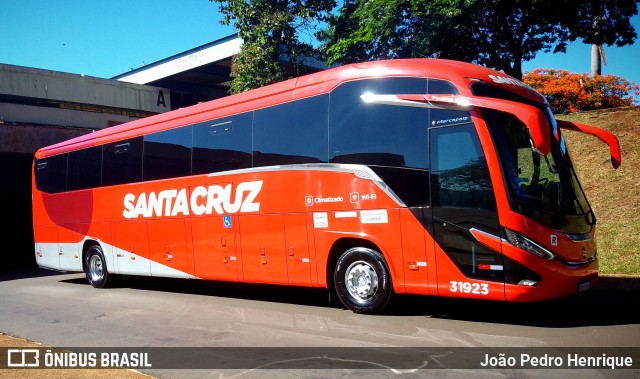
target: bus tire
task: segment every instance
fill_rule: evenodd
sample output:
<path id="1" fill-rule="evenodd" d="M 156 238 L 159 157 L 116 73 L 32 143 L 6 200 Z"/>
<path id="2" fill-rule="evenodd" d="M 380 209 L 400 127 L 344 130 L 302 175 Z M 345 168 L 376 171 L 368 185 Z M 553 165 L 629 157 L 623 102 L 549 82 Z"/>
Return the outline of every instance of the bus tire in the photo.
<path id="1" fill-rule="evenodd" d="M 392 289 L 390 273 L 383 255 L 379 252 L 368 248 L 356 247 L 344 252 L 337 262 L 334 273 L 334 279 L 335 289 L 342 303 L 349 309 L 355 313 L 368 314 L 375 314 L 381 312 L 390 300 Z"/>
<path id="2" fill-rule="evenodd" d="M 86 255 L 85 268 L 86 280 L 95 288 L 103 288 L 108 286 L 111 281 L 112 275 L 108 273 L 105 257 L 100 246 L 96 245 L 90 247 Z"/>

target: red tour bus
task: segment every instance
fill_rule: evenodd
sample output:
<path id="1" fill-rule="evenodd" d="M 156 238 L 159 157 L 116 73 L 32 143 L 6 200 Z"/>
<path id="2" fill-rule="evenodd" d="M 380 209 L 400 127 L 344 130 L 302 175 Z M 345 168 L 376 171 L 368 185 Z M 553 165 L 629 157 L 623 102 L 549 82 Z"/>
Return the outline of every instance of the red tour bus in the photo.
<path id="1" fill-rule="evenodd" d="M 594 236 L 596 219 L 574 170 L 561 128 L 593 134 L 608 143 L 615 168 L 621 163 L 618 141 L 613 134 L 591 126 L 555 120 L 544 97 L 520 81 L 496 71 L 463 62 L 428 59 L 380 61 L 343 66 L 239 94 L 119 125 L 38 150 L 33 165 L 33 211 L 36 264 L 56 270 L 84 272 L 92 287 L 105 287 L 115 275 L 155 276 L 329 288 L 337 293 L 344 306 L 358 313 L 380 313 L 394 293 L 523 302 L 537 301 L 570 295 L 589 288 L 597 276 L 598 263 Z"/>

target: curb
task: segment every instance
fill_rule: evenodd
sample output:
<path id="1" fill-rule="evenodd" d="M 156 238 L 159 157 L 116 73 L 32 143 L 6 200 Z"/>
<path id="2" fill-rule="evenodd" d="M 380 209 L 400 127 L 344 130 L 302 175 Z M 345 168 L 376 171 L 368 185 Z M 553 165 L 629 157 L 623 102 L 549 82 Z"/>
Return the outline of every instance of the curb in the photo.
<path id="1" fill-rule="evenodd" d="M 597 290 L 626 291 L 640 292 L 640 277 L 631 275 L 599 275 L 598 279 L 593 285 L 592 289 Z"/>

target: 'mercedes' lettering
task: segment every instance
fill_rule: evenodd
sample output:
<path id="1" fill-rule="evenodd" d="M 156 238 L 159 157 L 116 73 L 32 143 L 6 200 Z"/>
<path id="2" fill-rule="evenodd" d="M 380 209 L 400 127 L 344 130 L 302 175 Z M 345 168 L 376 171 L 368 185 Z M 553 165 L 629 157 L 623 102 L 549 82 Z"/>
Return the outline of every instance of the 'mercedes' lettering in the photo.
<path id="1" fill-rule="evenodd" d="M 199 186 L 194 188 L 189 196 L 187 188 L 163 190 L 159 192 L 141 193 L 137 196 L 132 193 L 127 193 L 123 200 L 124 209 L 122 215 L 127 219 L 156 217 L 185 216 L 192 214 L 198 216 L 208 214 L 226 214 L 254 212 L 259 212 L 260 204 L 256 199 L 262 187 L 263 181 L 240 182 L 234 190 L 231 184 L 221 185 Z"/>

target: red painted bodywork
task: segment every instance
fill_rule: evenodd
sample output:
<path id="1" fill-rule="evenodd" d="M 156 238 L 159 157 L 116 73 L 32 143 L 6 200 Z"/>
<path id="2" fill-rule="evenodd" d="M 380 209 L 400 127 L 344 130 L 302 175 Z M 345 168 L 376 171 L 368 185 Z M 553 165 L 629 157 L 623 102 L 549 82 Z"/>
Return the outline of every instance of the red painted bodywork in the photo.
<path id="1" fill-rule="evenodd" d="M 45 267 L 69 259 L 61 269 L 82 270 L 82 254 L 86 242 L 98 241 L 104 249 L 109 269 L 123 274 L 130 270 L 139 275 L 164 275 L 153 271 L 160 265 L 193 278 L 320 287 L 328 287 L 333 274 L 331 266 L 335 247 L 355 242 L 375 246 L 384 256 L 391 273 L 394 292 L 496 300 L 529 301 L 542 300 L 575 293 L 580 280 L 593 280 L 597 275 L 597 260 L 588 266 L 568 267 L 556 261 L 547 261 L 516 248 L 504 240 L 483 236 L 477 237 L 480 242 L 529 268 L 544 278 L 538 286 L 530 287 L 468 279 L 462 274 L 411 212 L 373 180 L 362 177 L 349 170 L 289 169 L 285 167 L 194 176 L 54 194 L 38 192 L 33 181 L 33 213 L 37 261 Z M 442 79 L 451 82 L 467 102 L 490 169 L 501 225 L 517 231 L 566 256 L 574 256 L 577 245 L 565 236 L 511 211 L 493 142 L 479 111 L 475 107 L 489 107 L 516 114 L 529 126 L 537 149 L 548 152 L 550 133 L 544 115 L 537 108 L 504 100 L 479 98 L 472 95 L 468 85 L 481 80 L 539 103 L 546 102 L 540 94 L 500 72 L 461 62 L 426 59 L 409 59 L 355 64 L 328 70 L 217 100 L 112 127 L 41 149 L 35 155 L 36 159 L 262 108 L 329 92 L 343 82 L 376 77 L 414 77 Z M 239 183 L 263 181 L 255 202 L 260 205 L 258 211 L 227 213 L 194 214 L 193 207 L 202 206 L 205 198 L 194 195 L 195 188 L 216 185 L 237 187 Z M 185 189 L 191 212 L 165 216 L 125 218 L 123 200 L 126 195 Z M 487 294 L 450 292 L 451 281 L 487 284 Z M 349 195 L 355 192 L 362 194 L 376 194 L 375 199 L 350 202 Z M 363 221 L 371 213 L 386 214 L 386 222 L 370 223 Z M 342 197 L 343 201 L 307 204 L 309 198 Z M 433 95 L 410 95 L 406 101 L 438 101 Z M 592 127 L 561 122 L 560 126 L 595 133 Z M 559 235 L 559 246 L 548 245 L 549 234 Z M 613 161 L 620 163 L 619 148 L 612 148 Z M 615 146 L 609 135 L 594 133 Z"/>

